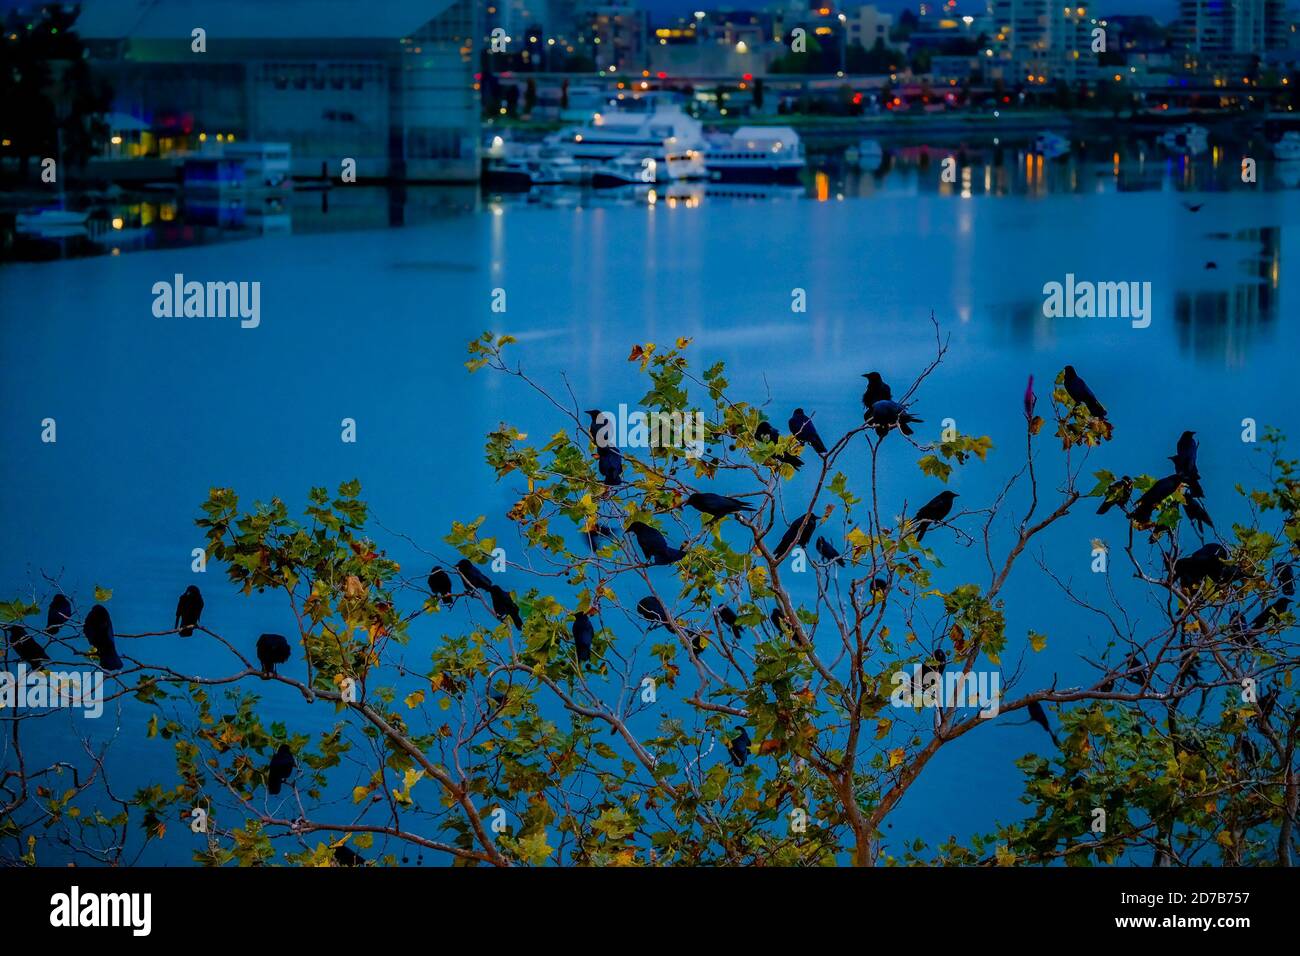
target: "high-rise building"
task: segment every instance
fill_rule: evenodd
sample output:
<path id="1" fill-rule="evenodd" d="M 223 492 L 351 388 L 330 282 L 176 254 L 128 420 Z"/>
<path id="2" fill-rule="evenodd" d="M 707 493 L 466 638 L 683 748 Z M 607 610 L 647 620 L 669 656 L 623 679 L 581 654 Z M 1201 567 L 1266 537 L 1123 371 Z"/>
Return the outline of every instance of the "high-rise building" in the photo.
<path id="1" fill-rule="evenodd" d="M 1048 0 L 994 0 L 992 13 L 993 35 L 990 39 L 989 76 L 1006 82 L 1035 83 L 1045 82 L 1050 69 L 1051 25 L 1051 5 Z"/>
<path id="2" fill-rule="evenodd" d="M 1217 78 L 1231 78 L 1253 74 L 1260 57 L 1271 51 L 1282 49 L 1288 44 L 1285 0 L 1180 0 L 1178 17 L 1172 35 L 1174 46 L 1181 53 L 1184 70 Z"/>

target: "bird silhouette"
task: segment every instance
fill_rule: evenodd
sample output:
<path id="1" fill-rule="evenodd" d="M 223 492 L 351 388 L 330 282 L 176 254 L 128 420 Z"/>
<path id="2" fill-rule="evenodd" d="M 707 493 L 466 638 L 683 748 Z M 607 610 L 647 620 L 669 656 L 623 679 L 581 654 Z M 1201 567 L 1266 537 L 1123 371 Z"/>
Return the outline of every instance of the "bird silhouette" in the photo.
<path id="1" fill-rule="evenodd" d="M 286 663 L 290 657 L 290 645 L 288 641 L 283 635 L 271 633 L 265 633 L 259 636 L 256 646 L 256 653 L 262 668 L 262 676 L 264 680 L 276 675 L 276 665 Z"/>
<path id="2" fill-rule="evenodd" d="M 811 514 L 801 516 L 791 523 L 781 538 L 773 554 L 776 561 L 781 562 L 795 546 L 806 547 L 816 529 L 817 517 Z"/>
<path id="3" fill-rule="evenodd" d="M 760 442 L 771 444 L 775 444 L 781 440 L 781 436 L 778 430 L 768 421 L 761 421 L 755 428 L 754 436 Z M 788 465 L 798 471 L 803 465 L 803 460 L 794 454 L 783 453 L 772 459 Z"/>
<path id="4" fill-rule="evenodd" d="M 452 583 L 448 571 L 436 565 L 431 571 L 428 577 L 427 582 L 431 594 L 440 600 L 443 605 L 450 606 L 454 601 L 452 594 Z"/>
<path id="5" fill-rule="evenodd" d="M 832 562 L 841 567 L 845 566 L 846 562 L 839 552 L 829 543 L 825 537 L 818 536 L 815 542 L 815 548 L 817 552 L 822 558 L 828 562 Z"/>
<path id="6" fill-rule="evenodd" d="M 63 593 L 56 593 L 51 600 L 48 610 L 47 619 L 46 633 L 52 636 L 65 624 L 70 620 L 73 612 L 70 600 Z"/>
<path id="7" fill-rule="evenodd" d="M 1048 733 L 1054 744 L 1059 748 L 1059 742 L 1057 737 L 1051 726 L 1046 713 L 1040 702 L 1036 701 L 1030 701 L 1027 708 L 1029 717 L 1033 722 L 1038 724 Z"/>
<path id="8" fill-rule="evenodd" d="M 650 629 L 661 626 L 666 626 L 670 623 L 671 619 L 662 602 L 656 596 L 646 596 L 637 603 L 637 613 L 652 624 Z"/>
<path id="9" fill-rule="evenodd" d="M 191 636 L 199 622 L 204 605 L 203 599 L 199 587 L 190 584 L 179 598 L 176 610 L 174 626 L 179 629 L 180 636 L 185 637 Z"/>
<path id="10" fill-rule="evenodd" d="M 1194 204 L 1189 202 L 1183 202 L 1182 204 L 1185 209 L 1192 213 L 1199 212 L 1203 207 L 1205 203 L 1198 203 Z"/>
<path id="11" fill-rule="evenodd" d="M 334 848 L 333 853 L 334 862 L 339 866 L 344 867 L 358 867 L 364 865 L 365 859 L 356 851 L 345 845 L 341 845 Z"/>
<path id="12" fill-rule="evenodd" d="M 878 371 L 867 372 L 861 376 L 868 380 L 868 385 L 862 396 L 862 404 L 865 410 L 878 402 L 892 400 L 892 389 L 883 379 Z"/>
<path id="13" fill-rule="evenodd" d="M 723 624 L 729 628 L 736 639 L 740 638 L 743 627 L 738 624 L 738 618 L 734 610 L 728 606 L 723 606 L 718 613 L 719 617 Z"/>
<path id="14" fill-rule="evenodd" d="M 719 494 L 697 492 L 692 494 L 685 499 L 684 504 L 714 518 L 719 519 L 740 512 L 751 512 L 755 510 L 753 506 L 739 499 Z"/>
<path id="15" fill-rule="evenodd" d="M 805 414 L 802 408 L 796 408 L 788 422 L 791 433 L 800 441 L 811 446 L 820 455 L 825 456 L 827 452 L 826 446 L 809 416 Z"/>
<path id="16" fill-rule="evenodd" d="M 747 761 L 752 742 L 745 728 L 740 727 L 736 735 L 727 744 L 731 762 L 735 767 L 743 767 Z"/>
<path id="17" fill-rule="evenodd" d="M 942 522 L 950 513 L 955 499 L 958 495 L 950 490 L 946 490 L 941 492 L 919 509 L 915 514 L 912 526 L 916 533 L 917 541 L 920 542 L 929 528 Z"/>
<path id="18" fill-rule="evenodd" d="M 864 422 L 870 427 L 874 428 L 879 439 L 885 437 L 891 429 L 897 428 L 906 436 L 913 436 L 912 424 L 920 423 L 924 420 L 910 414 L 905 406 L 888 399 L 875 402 L 864 413 Z"/>
<path id="19" fill-rule="evenodd" d="M 96 604 L 87 615 L 83 625 L 83 631 L 87 639 L 99 658 L 99 665 L 105 670 L 117 670 L 123 668 L 123 663 L 116 650 L 114 628 L 108 611 L 102 604 Z"/>
<path id="20" fill-rule="evenodd" d="M 605 485 L 611 487 L 622 484 L 624 479 L 622 474 L 623 464 L 623 458 L 619 450 L 612 446 L 599 447 L 597 455 L 599 472 Z"/>
<path id="21" fill-rule="evenodd" d="M 1203 533 L 1206 525 L 1213 527 L 1213 522 L 1208 512 L 1196 497 L 1189 495 L 1184 500 L 1184 509 L 1188 517 L 1199 533 Z"/>
<path id="22" fill-rule="evenodd" d="M 585 663 L 590 660 L 592 647 L 594 639 L 594 628 L 588 616 L 585 612 L 580 611 L 575 613 L 572 628 L 572 635 L 575 642 L 577 656 L 580 663 Z"/>
<path id="23" fill-rule="evenodd" d="M 41 669 L 48 663 L 49 657 L 45 649 L 24 626 L 12 625 L 5 629 L 9 645 L 23 662 L 32 668 Z"/>
<path id="24" fill-rule="evenodd" d="M 278 795 L 281 791 L 282 784 L 286 782 L 296 767 L 296 762 L 288 744 L 281 744 L 271 759 L 269 764 L 267 785 L 268 793 L 272 795 Z"/>
<path id="25" fill-rule="evenodd" d="M 509 620 L 517 630 L 522 631 L 523 623 L 519 609 L 511 594 L 503 588 L 495 584 L 490 584 L 488 588 L 493 612 L 499 620 Z"/>
<path id="26" fill-rule="evenodd" d="M 1133 490 L 1133 479 L 1127 476 L 1122 476 L 1107 487 L 1102 504 L 1098 508 L 1096 514 L 1104 514 L 1114 507 L 1119 506 L 1123 512 L 1131 498 Z"/>
<path id="27" fill-rule="evenodd" d="M 1159 479 L 1139 497 L 1130 514 L 1130 518 L 1139 524 L 1149 524 L 1154 512 L 1164 501 L 1177 492 L 1184 482 L 1182 476 L 1175 474 Z"/>
<path id="28" fill-rule="evenodd" d="M 468 591 L 475 592 L 482 590 L 488 590 L 493 586 L 490 578 L 476 566 L 467 559 L 463 558 L 455 564 L 455 568 L 464 582 Z"/>
<path id="29" fill-rule="evenodd" d="M 1217 584 L 1226 584 L 1239 576 L 1240 572 L 1237 567 L 1228 563 L 1229 553 L 1226 547 L 1216 542 L 1210 542 L 1187 556 L 1177 559 L 1173 564 L 1174 577 L 1183 590 L 1190 590 L 1207 578 Z"/>
<path id="30" fill-rule="evenodd" d="M 1072 365 L 1066 365 L 1064 369 L 1063 385 L 1068 395 L 1074 403 L 1084 405 L 1092 417 L 1105 420 L 1107 416 L 1106 410 L 1088 385 L 1077 373 Z"/>
<path id="31" fill-rule="evenodd" d="M 612 436 L 614 423 L 606 413 L 598 409 L 590 409 L 585 412 L 591 419 L 588 431 L 593 443 L 598 449 L 615 445 Z"/>
<path id="32" fill-rule="evenodd" d="M 647 562 L 654 565 L 667 565 L 674 564 L 685 556 L 685 550 L 670 547 L 663 533 L 641 521 L 633 521 L 627 529 L 635 538 Z"/>

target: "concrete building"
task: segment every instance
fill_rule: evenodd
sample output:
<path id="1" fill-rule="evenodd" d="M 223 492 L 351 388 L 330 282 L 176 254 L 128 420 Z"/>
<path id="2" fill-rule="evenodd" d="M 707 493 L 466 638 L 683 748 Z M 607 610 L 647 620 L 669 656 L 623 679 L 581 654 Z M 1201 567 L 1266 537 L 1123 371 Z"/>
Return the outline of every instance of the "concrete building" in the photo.
<path id="1" fill-rule="evenodd" d="M 1172 45 L 1182 54 L 1184 71 L 1229 81 L 1253 75 L 1260 60 L 1268 53 L 1286 48 L 1290 42 L 1288 21 L 1284 0 L 1180 0 L 1178 17 L 1172 32 Z"/>
<path id="2" fill-rule="evenodd" d="M 94 66 L 113 85 L 115 112 L 135 117 L 148 128 L 143 154 L 164 156 L 211 147 L 213 141 L 287 142 L 291 145 L 294 174 L 338 175 L 343 158 L 355 159 L 359 178 L 388 177 L 430 181 L 474 181 L 479 173 L 479 95 L 476 80 L 479 30 L 477 0 L 389 0 L 375 4 L 336 0 L 85 0 L 77 28 L 89 47 Z M 203 30 L 201 53 L 193 31 Z"/>
<path id="3" fill-rule="evenodd" d="M 894 22 L 893 15 L 882 11 L 874 5 L 864 5 L 852 10 L 844 11 L 847 17 L 845 25 L 849 44 L 859 44 L 864 48 L 870 50 L 879 40 L 888 47 L 890 31 Z"/>
<path id="4" fill-rule="evenodd" d="M 1000 79 L 1007 83 L 1045 83 L 1050 70 L 1052 21 L 1051 13 L 1055 5 L 1046 0 L 994 0 L 992 12 L 993 33 L 989 41 L 988 74 L 991 79 Z"/>

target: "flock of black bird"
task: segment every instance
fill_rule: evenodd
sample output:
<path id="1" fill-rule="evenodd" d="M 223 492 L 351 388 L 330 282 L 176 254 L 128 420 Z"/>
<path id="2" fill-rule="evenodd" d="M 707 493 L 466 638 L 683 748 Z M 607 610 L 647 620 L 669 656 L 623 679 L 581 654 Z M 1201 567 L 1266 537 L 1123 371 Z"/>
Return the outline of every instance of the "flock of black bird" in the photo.
<path id="1" fill-rule="evenodd" d="M 1172 473 L 1157 480 L 1129 507 L 1136 482 L 1124 475 L 1107 488 L 1097 514 L 1119 508 L 1136 526 L 1150 526 L 1156 511 L 1181 490 L 1183 508 L 1198 533 L 1214 525 L 1205 506 L 1197 460 L 1199 445 L 1192 430 L 1183 432 L 1171 457 Z M 514 597 L 466 558 L 453 567 L 465 590 L 457 595 L 450 572 L 436 566 L 426 579 L 431 594 L 444 605 L 451 606 L 460 595 L 483 595 L 494 616 L 522 631 L 524 622 Z M 1223 545 L 1212 541 L 1172 563 L 1173 580 L 1186 592 L 1207 580 L 1222 585 L 1245 577 Z M 892 390 L 877 371 L 864 374 L 869 383 L 862 396 L 865 425 L 883 439 L 893 428 L 911 436 L 911 425 L 922 421 L 893 399 Z M 118 654 L 111 617 L 103 604 L 94 604 L 81 627 L 103 670 L 116 671 L 125 665 Z M 626 527 L 649 566 L 672 566 L 686 557 L 686 548 L 671 546 L 662 531 L 638 519 Z M 623 456 L 602 425 L 604 412 L 589 409 L 591 437 L 602 482 L 611 488 L 622 484 Z M 708 524 L 756 511 L 753 505 L 741 499 L 711 492 L 694 492 L 682 502 L 709 518 Z M 928 531 L 945 523 L 958 494 L 946 489 L 915 511 L 908 528 L 920 542 Z M 635 611 L 651 628 L 677 626 L 690 637 L 694 652 L 703 652 L 705 633 L 674 620 L 661 601 L 652 595 L 639 600 Z M 797 547 L 806 548 L 816 531 L 819 519 L 810 511 L 790 522 L 771 554 L 779 563 Z M 276 667 L 289 661 L 292 649 L 286 636 L 268 633 L 258 637 L 255 650 L 264 680 L 276 676 Z M 1066 365 L 1061 381 L 1070 399 L 1095 419 L 1107 421 L 1107 410 L 1072 366 Z M 1284 564 L 1275 572 L 1282 593 L 1249 624 L 1258 631 L 1289 610 L 1295 593 L 1292 566 Z M 28 665 L 42 668 L 50 659 L 37 637 L 22 625 L 7 627 L 9 647 Z M 190 585 L 178 599 L 174 626 L 182 636 L 191 636 L 200 623 L 204 602 L 198 587 Z M 791 436 L 823 457 L 829 453 L 809 414 L 797 407 L 788 421 Z M 590 663 L 596 631 L 589 614 L 580 611 L 573 614 L 572 635 L 580 665 Z M 296 766 L 290 747 L 281 744 L 267 770 L 268 792 L 277 794 Z M 74 617 L 70 600 L 60 592 L 49 603 L 45 633 L 53 636 Z M 734 765 L 743 766 L 751 745 L 743 726 L 727 745 Z M 815 552 L 828 565 L 845 566 L 845 558 L 825 536 L 816 537 Z M 775 445 L 783 436 L 770 422 L 761 421 L 753 434 L 760 443 Z M 597 523 L 586 534 L 590 547 L 597 549 L 602 539 L 617 540 L 615 530 Z M 719 620 L 739 639 L 743 629 L 733 608 L 724 606 L 718 612 Z M 780 633 L 799 633 L 778 604 L 769 617 Z M 940 647 L 923 666 L 923 675 L 942 670 L 947 658 Z M 1028 716 L 1055 737 L 1041 704 L 1032 702 Z M 805 463 L 799 455 L 784 452 L 768 458 L 798 470 Z M 888 588 L 888 582 L 878 578 L 871 583 L 873 594 Z M 1032 379 L 1025 400 L 1027 415 L 1034 402 Z M 1236 625 L 1245 633 L 1245 617 L 1237 612 Z"/>

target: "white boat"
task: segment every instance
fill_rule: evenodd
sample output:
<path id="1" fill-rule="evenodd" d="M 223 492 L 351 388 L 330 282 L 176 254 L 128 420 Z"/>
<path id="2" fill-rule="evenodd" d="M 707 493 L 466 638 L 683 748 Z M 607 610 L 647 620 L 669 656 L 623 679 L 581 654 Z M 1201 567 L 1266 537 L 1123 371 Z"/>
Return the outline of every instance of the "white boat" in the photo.
<path id="1" fill-rule="evenodd" d="M 1036 154 L 1040 155 L 1047 159 L 1054 159 L 1068 154 L 1072 148 L 1070 142 L 1065 138 L 1056 133 L 1049 131 L 1043 131 L 1035 138 L 1032 151 Z"/>
<path id="2" fill-rule="evenodd" d="M 595 114 L 589 122 L 550 134 L 544 141 L 545 146 L 557 149 L 579 164 L 603 165 L 629 153 L 656 161 L 656 180 L 704 178 L 706 171 L 704 153 L 705 142 L 701 124 L 683 111 L 679 103 L 667 94 L 653 93 L 619 100 L 616 108 Z"/>
<path id="3" fill-rule="evenodd" d="M 847 148 L 845 152 L 845 159 L 860 168 L 872 171 L 879 169 L 883 162 L 884 152 L 879 142 L 871 139 L 865 139 Z"/>
<path id="4" fill-rule="evenodd" d="M 1289 131 L 1284 134 L 1280 140 L 1273 145 L 1273 156 L 1280 161 L 1293 161 L 1300 160 L 1300 132 Z"/>
<path id="5" fill-rule="evenodd" d="M 1197 154 L 1203 152 L 1208 146 L 1208 132 L 1204 127 L 1193 124 L 1187 124 L 1173 128 L 1162 135 L 1158 142 L 1172 152 L 1188 154 Z"/>
<path id="6" fill-rule="evenodd" d="M 503 141 L 494 144 L 492 149 L 486 152 L 484 178 L 490 187 L 512 190 L 526 190 L 536 186 L 564 185 L 569 186 L 583 185 L 591 179 L 591 166 L 577 161 L 560 149 L 537 143 L 518 143 Z"/>
<path id="7" fill-rule="evenodd" d="M 16 216 L 16 225 L 20 228 L 32 228 L 78 226 L 84 224 L 89 216 L 89 212 L 81 212 L 62 209 L 46 209 L 33 213 L 21 213 Z"/>
<path id="8" fill-rule="evenodd" d="M 802 143 L 797 132 L 791 127 L 770 127 L 746 126 L 736 129 L 729 139 L 723 139 L 710 146 L 705 157 L 710 180 L 717 182 L 797 182 L 806 164 Z"/>
<path id="9" fill-rule="evenodd" d="M 606 162 L 591 166 L 591 186 L 601 188 L 631 185 L 652 185 L 669 181 L 662 177 L 658 162 L 652 156 L 642 155 L 629 151 Z"/>

